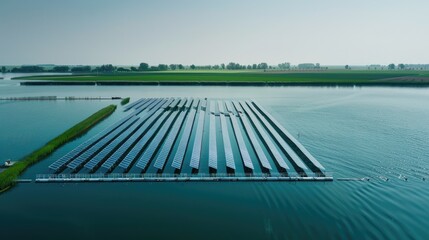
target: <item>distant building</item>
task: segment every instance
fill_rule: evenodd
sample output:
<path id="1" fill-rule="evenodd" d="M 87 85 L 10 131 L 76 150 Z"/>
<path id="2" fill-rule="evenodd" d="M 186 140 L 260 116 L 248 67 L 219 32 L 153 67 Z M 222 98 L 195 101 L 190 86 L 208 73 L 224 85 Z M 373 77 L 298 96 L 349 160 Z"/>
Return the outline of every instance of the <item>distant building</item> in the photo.
<path id="1" fill-rule="evenodd" d="M 372 64 L 368 66 L 368 70 L 378 70 L 383 69 L 383 66 L 376 64 Z"/>
<path id="2" fill-rule="evenodd" d="M 429 70 L 429 64 L 405 64 L 405 69 L 414 70 Z"/>

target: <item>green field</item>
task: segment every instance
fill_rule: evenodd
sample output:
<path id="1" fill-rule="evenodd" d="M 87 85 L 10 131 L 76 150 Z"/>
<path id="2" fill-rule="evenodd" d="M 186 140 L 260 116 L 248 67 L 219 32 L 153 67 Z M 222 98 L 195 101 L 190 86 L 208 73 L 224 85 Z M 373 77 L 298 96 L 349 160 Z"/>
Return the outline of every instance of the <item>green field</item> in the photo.
<path id="1" fill-rule="evenodd" d="M 48 156 L 57 149 L 68 142 L 80 136 L 85 133 L 98 123 L 104 119 L 112 114 L 116 110 L 116 105 L 109 105 L 90 116 L 86 119 L 82 121 L 55 138 L 39 149 L 28 155 L 22 159 L 18 161 L 12 166 L 8 168 L 4 171 L 0 173 L 0 193 L 5 191 L 14 185 L 16 180 L 22 172 L 23 172 L 30 166 L 42 160 Z"/>
<path id="2" fill-rule="evenodd" d="M 172 82 L 176 83 L 197 82 L 218 82 L 259 83 L 317 83 L 321 84 L 328 83 L 378 83 L 405 82 L 411 83 L 428 82 L 425 78 L 429 77 L 429 72 L 417 71 L 331 71 L 297 72 L 293 71 L 283 72 L 240 71 L 208 71 L 204 72 L 196 71 L 168 71 L 164 72 L 145 72 L 121 74 L 121 73 L 97 75 L 93 74 L 81 75 L 59 76 L 42 76 L 24 77 L 18 79 L 25 80 L 39 80 L 62 81 L 122 81 L 131 82 L 135 81 L 152 82 Z M 393 78 L 405 78 L 403 79 L 391 79 Z"/>

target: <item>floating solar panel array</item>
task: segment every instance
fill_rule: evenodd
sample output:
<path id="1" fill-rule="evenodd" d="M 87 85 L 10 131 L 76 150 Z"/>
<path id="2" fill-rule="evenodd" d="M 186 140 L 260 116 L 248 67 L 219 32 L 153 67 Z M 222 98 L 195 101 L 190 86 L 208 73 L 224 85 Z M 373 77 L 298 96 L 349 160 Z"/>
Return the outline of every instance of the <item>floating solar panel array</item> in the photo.
<path id="1" fill-rule="evenodd" d="M 83 143 L 53 163 L 48 167 L 55 173 L 96 173 L 100 174 L 119 173 L 156 174 L 160 176 L 164 174 L 198 174 L 202 173 L 219 174 L 246 174 L 250 176 L 261 173 L 284 176 L 295 172 L 303 176 L 312 173 L 322 173 L 326 170 L 298 141 L 265 110 L 256 102 L 252 100 L 242 100 L 175 98 L 143 98 L 132 103 L 123 110 L 128 114 L 122 119 Z"/>

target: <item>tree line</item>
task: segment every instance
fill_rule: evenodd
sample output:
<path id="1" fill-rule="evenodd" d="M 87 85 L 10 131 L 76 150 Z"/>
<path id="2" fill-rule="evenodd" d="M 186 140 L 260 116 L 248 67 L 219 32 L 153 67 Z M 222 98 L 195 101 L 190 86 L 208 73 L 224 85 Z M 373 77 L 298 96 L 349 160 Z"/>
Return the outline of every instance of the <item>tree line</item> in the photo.
<path id="1" fill-rule="evenodd" d="M 252 69 L 264 69 L 274 68 L 266 63 L 262 63 L 249 65 L 242 65 L 238 63 L 232 62 L 228 64 L 223 63 L 218 65 L 200 65 L 200 66 L 193 64 L 186 66 L 182 64 L 160 64 L 152 66 L 147 63 L 142 62 L 138 66 L 124 67 L 113 66 L 112 64 L 107 64 L 99 66 L 88 66 L 90 65 L 82 66 L 55 66 L 49 69 L 42 66 L 35 65 L 31 66 L 27 66 L 13 67 L 12 69 L 8 69 L 4 66 L 0 68 L 3 73 L 9 72 L 16 73 L 27 73 L 50 72 L 54 72 L 65 73 L 69 72 L 76 73 L 87 73 L 91 72 L 100 73 L 125 72 L 137 72 L 156 71 L 179 70 L 229 70 Z"/>

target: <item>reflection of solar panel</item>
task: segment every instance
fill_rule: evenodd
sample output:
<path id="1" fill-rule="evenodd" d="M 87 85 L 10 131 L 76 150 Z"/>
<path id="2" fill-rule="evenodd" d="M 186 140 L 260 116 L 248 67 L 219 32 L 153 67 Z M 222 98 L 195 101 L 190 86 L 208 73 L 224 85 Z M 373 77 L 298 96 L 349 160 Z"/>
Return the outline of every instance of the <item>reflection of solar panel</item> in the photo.
<path id="1" fill-rule="evenodd" d="M 298 151 L 300 151 L 305 158 L 310 161 L 313 165 L 321 170 L 325 170 L 325 168 L 312 156 L 302 144 L 298 141 L 280 124 L 267 112 L 260 106 L 255 102 L 253 102 L 255 105 L 262 113 L 273 125 L 279 132 L 284 137 L 289 140 L 289 144 L 290 144 L 295 147 Z"/>
<path id="2" fill-rule="evenodd" d="M 168 157 L 172 150 L 173 145 L 183 124 L 183 121 L 185 117 L 187 112 L 186 111 L 182 111 L 176 121 L 173 128 L 172 129 L 169 134 L 156 159 L 154 164 L 155 168 L 162 169 L 163 169 L 166 161 Z"/>
<path id="3" fill-rule="evenodd" d="M 303 169 L 307 169 L 307 167 L 306 166 L 298 156 L 277 132 L 268 122 L 261 114 L 253 105 L 254 104 L 248 104 L 256 115 L 257 115 L 260 120 L 261 120 L 265 127 L 271 134 L 277 143 L 278 144 L 280 145 L 281 149 L 284 153 L 285 154 L 291 158 L 297 166 Z"/>
<path id="4" fill-rule="evenodd" d="M 191 158 L 190 167 L 195 168 L 193 169 L 198 169 L 199 167 L 201 155 L 202 142 L 204 126 L 204 121 L 206 113 L 205 111 L 200 110 L 199 113 L 197 126 L 196 133 L 193 146 Z"/>
<path id="5" fill-rule="evenodd" d="M 177 111 L 174 111 L 163 125 L 151 142 L 148 147 L 143 153 L 136 165 L 136 167 L 143 169 L 145 169 L 149 161 L 151 161 L 154 155 L 159 148 L 160 144 L 164 140 L 165 136 L 169 130 L 171 125 L 175 119 L 178 113 Z"/>

